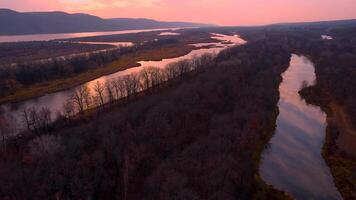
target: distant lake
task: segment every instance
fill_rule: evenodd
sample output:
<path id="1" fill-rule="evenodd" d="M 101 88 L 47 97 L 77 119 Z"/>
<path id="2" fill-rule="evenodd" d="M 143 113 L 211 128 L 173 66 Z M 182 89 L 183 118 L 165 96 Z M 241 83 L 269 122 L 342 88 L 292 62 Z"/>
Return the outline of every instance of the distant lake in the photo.
<path id="1" fill-rule="evenodd" d="M 332 175 L 321 154 L 326 132 L 326 114 L 318 107 L 311 105 L 307 105 L 305 101 L 301 98 L 298 92 L 303 84 L 313 85 L 315 81 L 314 64 L 304 56 L 293 55 L 288 69 L 283 75 L 283 81 L 279 86 L 280 98 L 278 105 L 280 112 L 276 123 L 277 125 L 275 133 L 270 142 L 270 146 L 264 151 L 260 169 L 260 175 L 267 183 L 272 185 L 276 188 L 287 192 L 293 196 L 296 200 L 337 200 L 342 199 L 334 184 Z"/>
<path id="2" fill-rule="evenodd" d="M 162 29 L 151 29 L 131 30 L 118 31 L 100 32 L 91 32 L 73 33 L 69 33 L 49 34 L 42 34 L 22 35 L 1 36 L 0 37 L 0 42 L 15 42 L 34 41 L 46 41 L 60 39 L 65 39 L 83 37 L 101 36 L 106 35 L 122 34 L 137 33 L 145 32 L 158 31 L 173 31 L 178 30 L 183 28 L 164 28 Z"/>

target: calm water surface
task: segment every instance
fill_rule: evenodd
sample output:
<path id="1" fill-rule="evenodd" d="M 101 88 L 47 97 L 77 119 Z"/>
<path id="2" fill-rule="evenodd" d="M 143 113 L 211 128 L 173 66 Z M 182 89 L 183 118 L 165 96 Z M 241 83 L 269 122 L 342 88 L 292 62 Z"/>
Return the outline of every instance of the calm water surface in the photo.
<path id="1" fill-rule="evenodd" d="M 137 33 L 143 32 L 158 31 L 173 31 L 178 30 L 183 28 L 164 28 L 162 29 L 154 29 L 134 30 L 117 31 L 99 32 L 93 32 L 73 33 L 52 34 L 42 34 L 22 35 L 1 36 L 0 37 L 0 42 L 14 42 L 33 41 L 46 41 L 60 39 L 65 39 L 83 37 L 99 36 L 108 35 L 120 34 Z"/>
<path id="2" fill-rule="evenodd" d="M 324 40 L 331 40 L 334 38 L 332 36 L 326 35 L 321 35 L 321 38 Z"/>
<path id="3" fill-rule="evenodd" d="M 322 157 L 321 152 L 325 136 L 326 120 L 326 116 L 319 107 L 308 105 L 301 98 L 298 93 L 305 80 L 309 85 L 314 84 L 315 78 L 314 66 L 306 57 L 294 55 L 293 54 L 289 68 L 283 75 L 283 81 L 280 86 L 280 99 L 278 104 L 280 113 L 277 119 L 277 128 L 275 134 L 270 142 L 270 147 L 265 150 L 260 168 L 260 174 L 265 181 L 278 189 L 286 191 L 298 200 L 335 200 L 342 199 L 334 184 L 329 168 Z"/>
<path id="4" fill-rule="evenodd" d="M 196 50 L 194 50 L 188 54 L 183 56 L 169 59 L 164 59 L 161 61 L 143 61 L 139 62 L 141 66 L 132 68 L 114 73 L 109 75 L 100 77 L 96 79 L 85 83 L 91 91 L 97 81 L 104 83 L 109 80 L 122 76 L 136 72 L 140 71 L 144 67 L 152 66 L 156 67 L 163 68 L 167 65 L 184 59 L 190 59 L 195 57 L 200 56 L 206 53 L 217 53 L 227 47 L 238 44 L 243 44 L 246 42 L 236 35 L 235 36 L 231 36 L 219 34 L 213 34 L 212 38 L 216 38 L 222 42 L 214 43 L 216 47 Z M 0 106 L 0 111 L 6 116 L 12 117 L 19 124 L 18 127 L 22 126 L 21 122 L 22 120 L 22 113 L 21 113 L 24 108 L 36 107 L 37 108 L 48 107 L 52 112 L 52 119 L 55 118 L 57 112 L 63 110 L 63 106 L 77 87 L 58 92 L 48 94 L 40 97 L 27 100 L 22 102 L 10 104 L 5 104 Z M 231 44 L 221 44 L 224 42 L 231 42 Z M 211 43 L 208 43 L 207 46 L 211 45 Z"/>

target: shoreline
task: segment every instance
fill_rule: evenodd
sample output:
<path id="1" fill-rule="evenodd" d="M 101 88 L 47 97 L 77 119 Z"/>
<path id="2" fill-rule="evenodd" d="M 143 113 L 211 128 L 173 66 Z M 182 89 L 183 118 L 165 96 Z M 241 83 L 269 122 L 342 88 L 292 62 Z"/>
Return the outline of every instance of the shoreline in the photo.
<path id="1" fill-rule="evenodd" d="M 332 174 L 334 183 L 341 195 L 345 200 L 352 199 L 356 197 L 356 192 L 352 189 L 355 187 L 355 183 L 352 182 L 352 177 L 353 171 L 356 166 L 356 159 L 352 158 L 348 153 L 341 150 L 337 143 L 340 136 L 347 133 L 343 132 L 345 124 L 341 124 L 336 115 L 335 110 L 332 106 L 337 104 L 327 96 L 324 92 L 317 91 L 321 88 L 311 87 L 307 87 L 300 91 L 301 96 L 305 99 L 308 104 L 319 106 L 326 114 L 326 121 L 327 123 L 324 142 L 321 153 L 329 168 Z"/>
<path id="2" fill-rule="evenodd" d="M 104 76 L 119 72 L 130 68 L 142 66 L 137 62 L 142 61 L 160 61 L 164 59 L 167 59 L 179 57 L 189 54 L 193 50 L 203 49 L 206 47 L 196 47 L 188 45 L 179 46 L 182 44 L 177 44 L 179 45 L 161 47 L 156 49 L 150 50 L 145 50 L 137 52 L 124 55 L 119 59 L 108 64 L 103 68 L 99 68 L 90 70 L 72 77 L 57 79 L 52 81 L 35 84 L 31 86 L 22 88 L 13 94 L 7 95 L 3 97 L 0 97 L 0 105 L 6 104 L 17 103 L 24 101 L 29 99 L 36 98 L 52 93 L 63 91 L 77 86 Z M 164 54 L 160 54 L 163 52 Z"/>

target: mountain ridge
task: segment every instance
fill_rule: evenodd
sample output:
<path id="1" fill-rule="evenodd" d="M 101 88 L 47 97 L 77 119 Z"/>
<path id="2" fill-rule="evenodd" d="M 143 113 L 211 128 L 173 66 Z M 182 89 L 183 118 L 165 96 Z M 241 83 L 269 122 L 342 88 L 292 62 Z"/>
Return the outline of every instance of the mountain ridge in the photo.
<path id="1" fill-rule="evenodd" d="M 318 21 L 300 22 L 286 22 L 276 23 L 268 25 L 269 26 L 327 26 L 350 25 L 350 24 L 352 25 L 356 24 L 356 19 L 342 19 L 338 20 L 328 20 Z"/>
<path id="2" fill-rule="evenodd" d="M 92 15 L 83 13 L 67 13 L 62 11 L 42 12 L 18 12 L 10 9 L 0 8 L 0 35 L 16 35 L 39 34 L 66 33 L 91 32 L 102 31 L 117 31 L 124 30 L 143 29 L 166 28 L 193 27 L 201 27 L 214 26 L 216 25 L 209 24 L 186 22 L 169 22 L 143 18 L 112 18 L 106 19 Z"/>

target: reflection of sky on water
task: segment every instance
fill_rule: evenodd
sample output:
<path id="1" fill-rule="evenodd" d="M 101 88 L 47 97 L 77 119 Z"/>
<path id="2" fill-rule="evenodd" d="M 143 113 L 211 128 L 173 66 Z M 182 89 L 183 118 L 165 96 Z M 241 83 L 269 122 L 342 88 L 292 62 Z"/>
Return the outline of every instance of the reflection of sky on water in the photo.
<path id="1" fill-rule="evenodd" d="M 69 33 L 49 34 L 43 34 L 23 35 L 16 35 L 4 36 L 0 36 L 0 42 L 13 42 L 32 41 L 46 41 L 60 39 L 67 39 L 71 38 L 88 37 L 99 36 L 108 35 L 121 34 L 138 33 L 142 32 L 159 31 L 165 31 L 169 30 L 173 31 L 181 29 L 179 28 L 164 28 L 162 29 L 155 29 L 135 30 L 115 31 L 97 32 L 93 32 L 73 33 Z"/>
<path id="2" fill-rule="evenodd" d="M 118 47 L 129 47 L 134 45 L 134 43 L 130 42 L 78 42 L 76 43 L 89 44 L 95 44 L 99 45 L 101 44 L 112 45 Z M 72 42 L 75 43 L 77 42 Z"/>
<path id="3" fill-rule="evenodd" d="M 172 32 L 163 32 L 158 35 L 160 36 L 175 36 L 180 35 L 180 33 Z"/>
<path id="4" fill-rule="evenodd" d="M 315 76 L 313 64 L 304 57 L 293 55 L 289 68 L 283 75 L 283 81 L 280 86 L 280 100 L 278 105 L 280 113 L 277 119 L 277 127 L 276 132 L 270 142 L 269 149 L 265 151 L 260 169 L 260 173 L 262 177 L 267 183 L 272 185 L 291 194 L 297 199 L 321 199 L 342 199 L 334 185 L 330 171 L 321 155 L 321 151 L 325 136 L 326 116 L 318 107 L 308 105 L 300 97 L 298 93 L 304 80 L 307 81 L 309 85 L 314 83 Z"/>

